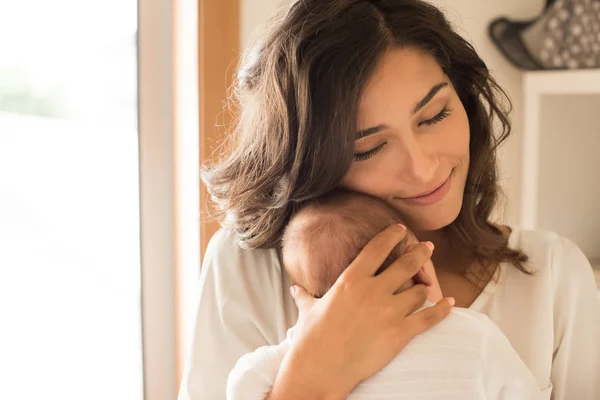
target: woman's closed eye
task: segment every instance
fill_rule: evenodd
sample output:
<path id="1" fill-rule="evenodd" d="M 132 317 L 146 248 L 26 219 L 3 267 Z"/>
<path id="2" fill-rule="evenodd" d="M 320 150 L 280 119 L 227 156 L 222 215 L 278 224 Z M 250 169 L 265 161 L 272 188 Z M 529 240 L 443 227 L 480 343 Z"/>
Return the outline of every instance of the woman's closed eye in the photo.
<path id="1" fill-rule="evenodd" d="M 363 161 L 368 159 L 372 157 L 383 149 L 383 147 L 388 143 L 386 142 L 385 142 L 380 145 L 371 150 L 370 150 L 366 152 L 358 153 L 354 154 L 354 160 L 357 161 Z"/>
<path id="2" fill-rule="evenodd" d="M 423 125 L 427 125 L 429 126 L 434 125 L 440 122 L 446 118 L 451 114 L 452 110 L 446 106 L 444 106 L 444 108 L 436 115 L 432 118 L 428 120 L 423 121 L 418 124 L 419 127 Z"/>
<path id="3" fill-rule="evenodd" d="M 419 127 L 423 125 L 430 126 L 434 125 L 440 122 L 446 118 L 451 115 L 452 109 L 445 106 L 440 112 L 432 118 L 428 120 L 423 121 L 418 124 Z M 353 156 L 355 161 L 363 161 L 368 159 L 372 157 L 381 151 L 388 142 L 385 142 L 370 150 L 365 152 L 357 153 Z"/>

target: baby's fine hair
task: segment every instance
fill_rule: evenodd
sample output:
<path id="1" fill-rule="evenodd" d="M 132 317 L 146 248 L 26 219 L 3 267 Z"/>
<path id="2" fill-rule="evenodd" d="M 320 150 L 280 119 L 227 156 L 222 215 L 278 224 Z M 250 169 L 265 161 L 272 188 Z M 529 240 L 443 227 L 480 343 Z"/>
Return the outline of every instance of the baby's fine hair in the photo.
<path id="1" fill-rule="evenodd" d="M 293 283 L 301 286 L 316 297 L 322 297 L 331 287 L 337 279 L 370 240 L 377 234 L 392 224 L 402 222 L 398 213 L 389 205 L 382 200 L 363 194 L 339 189 L 308 203 L 293 215 L 284 232 L 282 240 L 283 264 Z M 393 260 L 391 255 L 381 269 L 385 268 Z"/>

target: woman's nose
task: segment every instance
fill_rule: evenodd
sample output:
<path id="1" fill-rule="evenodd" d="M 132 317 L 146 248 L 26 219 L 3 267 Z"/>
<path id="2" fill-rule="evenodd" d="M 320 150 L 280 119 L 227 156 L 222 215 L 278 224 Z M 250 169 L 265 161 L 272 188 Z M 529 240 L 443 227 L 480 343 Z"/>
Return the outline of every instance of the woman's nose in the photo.
<path id="1" fill-rule="evenodd" d="M 399 156 L 401 164 L 399 171 L 399 179 L 408 183 L 425 184 L 429 184 L 433 182 L 439 162 L 437 154 L 429 141 L 418 137 L 415 135 L 411 135 L 401 143 L 401 150 Z"/>

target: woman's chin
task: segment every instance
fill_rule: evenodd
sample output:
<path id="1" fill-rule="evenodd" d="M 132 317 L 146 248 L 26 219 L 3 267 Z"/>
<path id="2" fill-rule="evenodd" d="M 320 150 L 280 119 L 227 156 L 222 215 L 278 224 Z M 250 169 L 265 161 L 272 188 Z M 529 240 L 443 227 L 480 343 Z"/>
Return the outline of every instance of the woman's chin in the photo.
<path id="1" fill-rule="evenodd" d="M 458 205 L 451 208 L 450 210 L 448 206 L 440 208 L 436 210 L 423 210 L 424 212 L 420 215 L 413 213 L 409 218 L 407 214 L 401 213 L 406 216 L 406 224 L 414 231 L 437 231 L 449 225 L 455 221 L 459 214 L 462 207 L 462 203 L 458 203 Z"/>
<path id="2" fill-rule="evenodd" d="M 436 231 L 441 229 L 451 224 L 456 218 L 450 218 L 443 221 L 442 220 L 428 221 L 419 221 L 410 226 L 413 230 L 418 231 Z"/>

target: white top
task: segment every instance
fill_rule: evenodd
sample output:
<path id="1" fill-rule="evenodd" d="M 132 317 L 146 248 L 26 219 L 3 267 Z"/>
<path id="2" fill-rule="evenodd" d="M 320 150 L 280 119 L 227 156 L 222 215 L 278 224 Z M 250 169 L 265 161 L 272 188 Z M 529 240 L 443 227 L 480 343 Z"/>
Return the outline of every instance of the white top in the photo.
<path id="1" fill-rule="evenodd" d="M 359 384 L 348 396 L 348 400 L 418 399 L 423 400 L 534 400 L 550 399 L 550 393 L 540 390 L 534 377 L 496 325 L 485 314 L 462 308 L 454 308 L 448 317 L 429 330 L 416 337 L 382 370 Z M 229 375 L 226 394 L 228 400 L 264 400 L 272 388 L 277 374 L 284 357 L 294 340 L 294 327 L 283 342 L 275 346 L 265 346 L 243 356 Z"/>
<path id="2" fill-rule="evenodd" d="M 553 233 L 542 231 L 522 231 L 515 228 L 509 239 L 509 247 L 521 249 L 530 257 L 529 268 L 537 272 L 532 276 L 525 275 L 509 264 L 501 264 L 499 282 L 491 281 L 469 309 L 484 313 L 499 327 L 536 378 L 541 390 L 551 391 L 554 400 L 600 400 L 600 308 L 592 271 L 588 261 L 575 244 Z M 219 231 L 211 240 L 206 253 L 200 279 L 200 293 L 193 338 L 187 361 L 179 396 L 180 400 L 224 399 L 227 377 L 238 359 L 244 354 L 266 345 L 276 345 L 285 339 L 287 330 L 297 323 L 297 310 L 289 291 L 290 284 L 287 274 L 283 273 L 276 250 L 242 250 L 234 241 L 231 233 Z"/>

